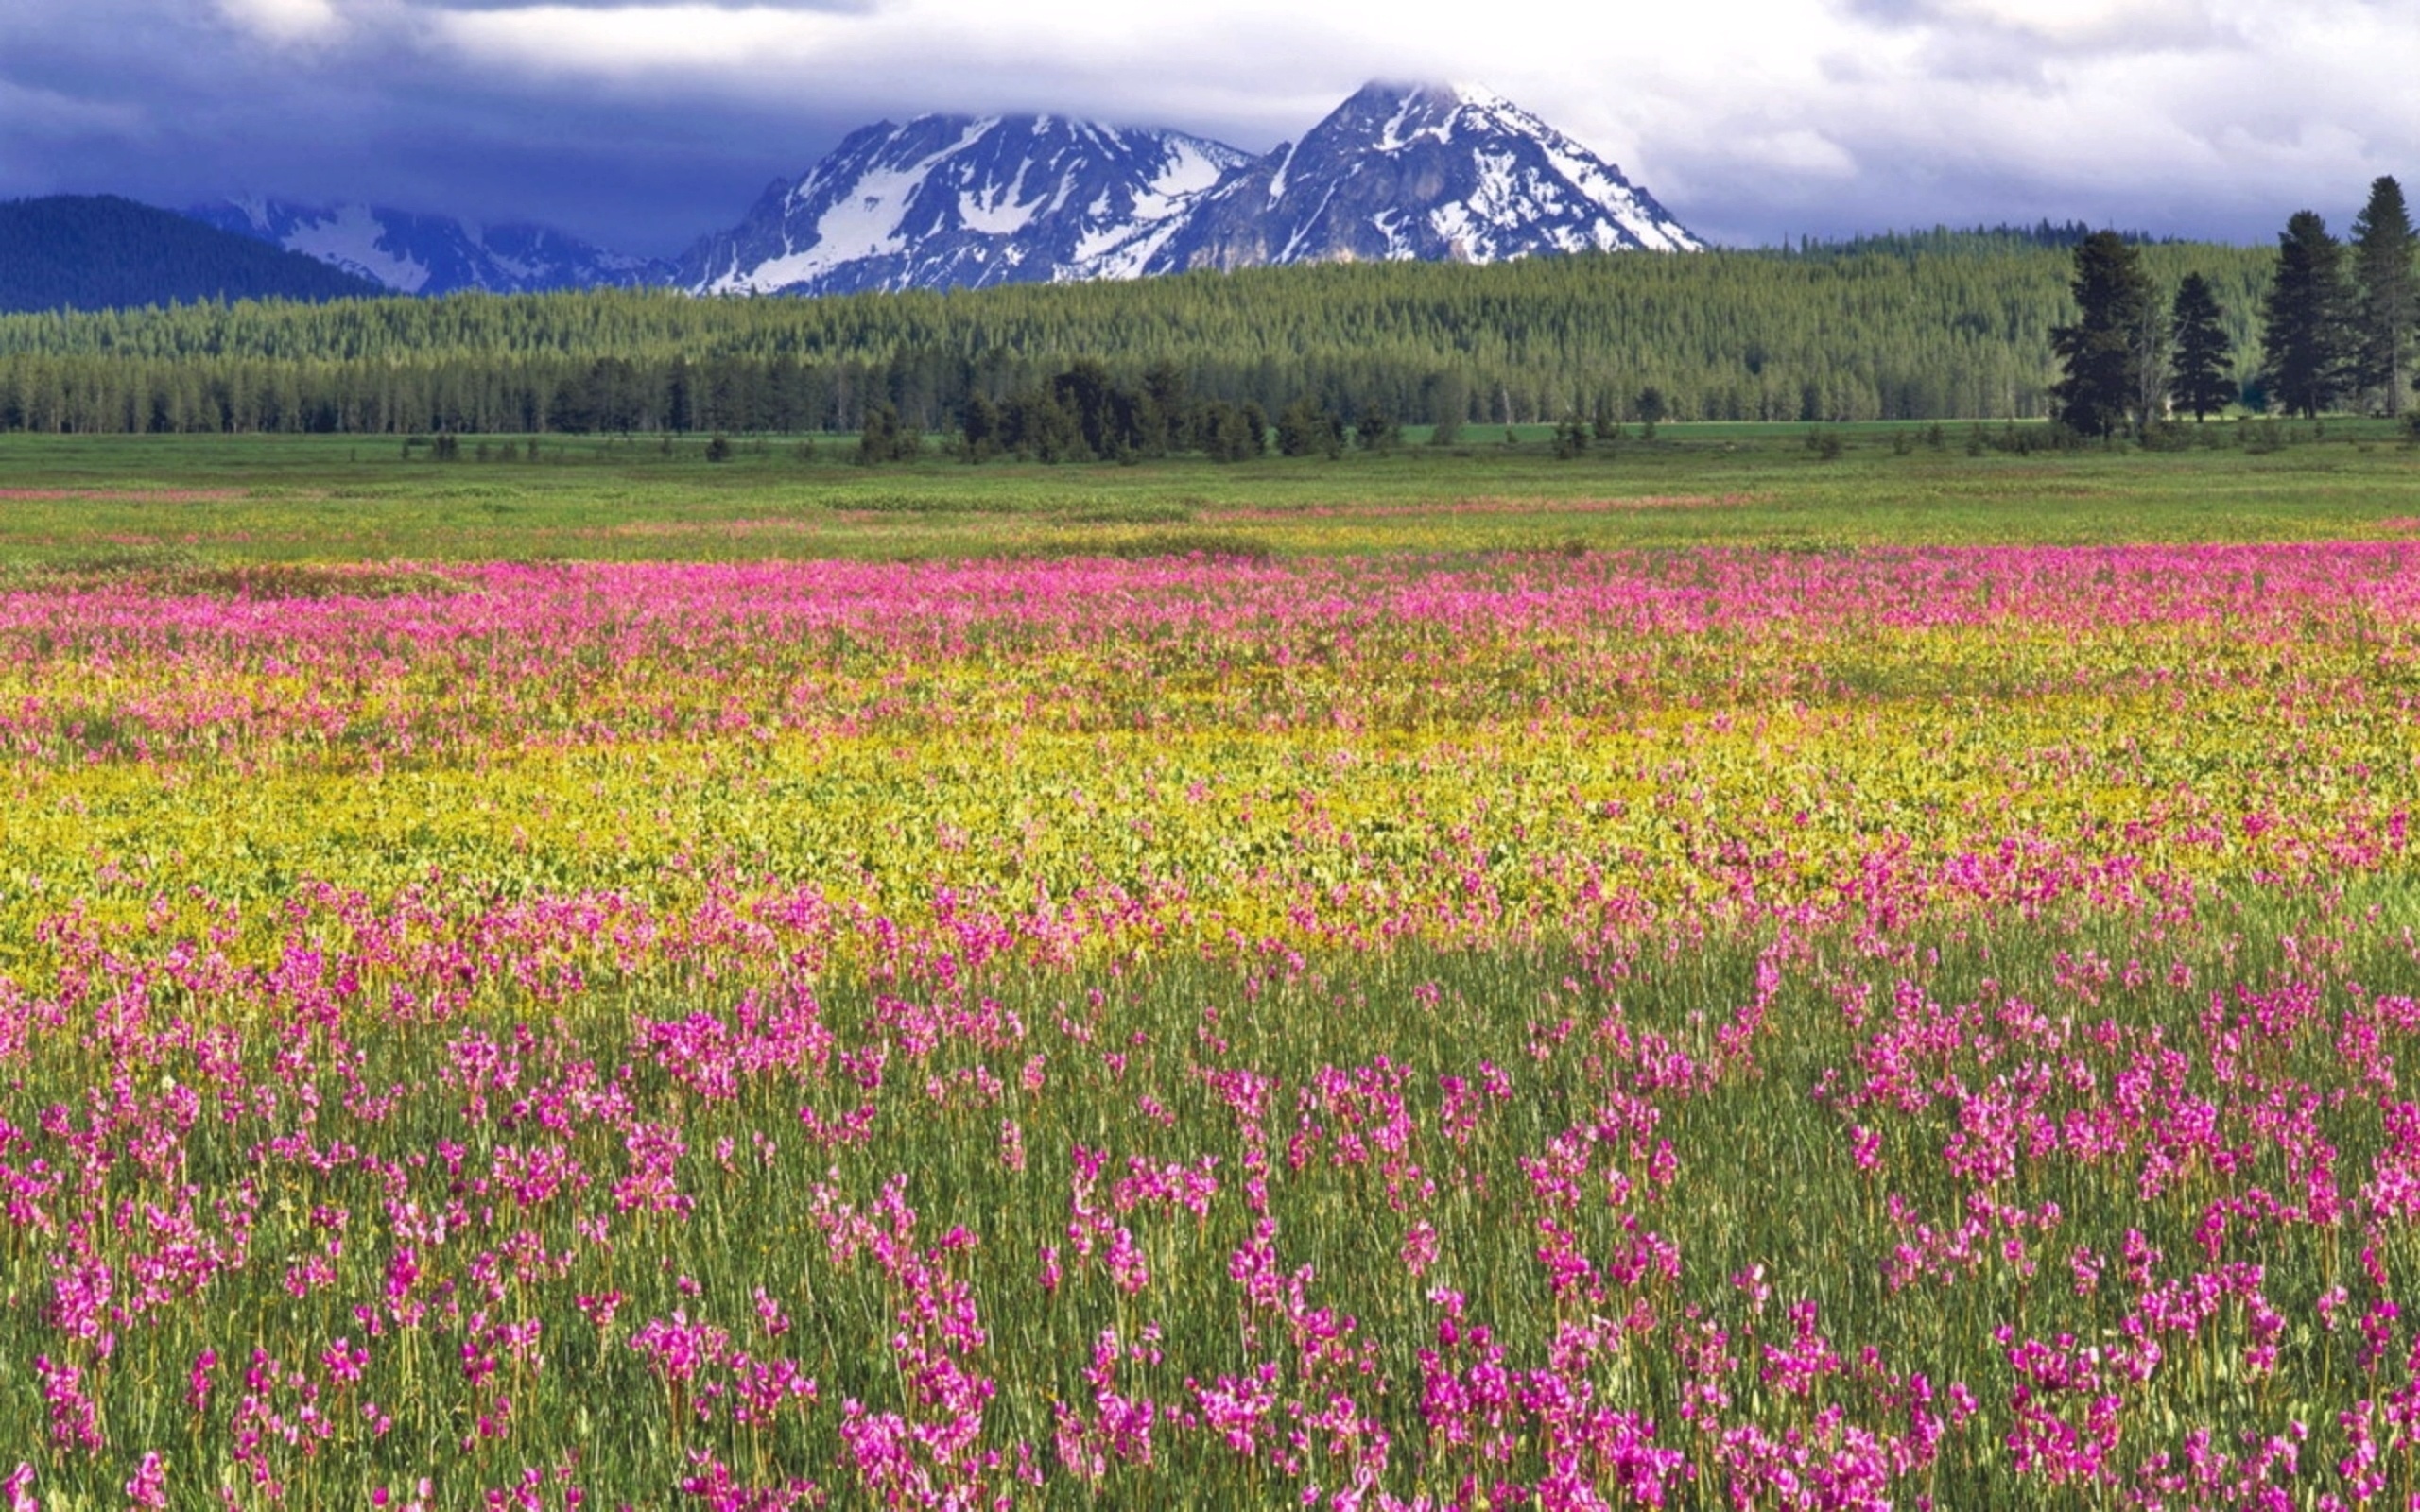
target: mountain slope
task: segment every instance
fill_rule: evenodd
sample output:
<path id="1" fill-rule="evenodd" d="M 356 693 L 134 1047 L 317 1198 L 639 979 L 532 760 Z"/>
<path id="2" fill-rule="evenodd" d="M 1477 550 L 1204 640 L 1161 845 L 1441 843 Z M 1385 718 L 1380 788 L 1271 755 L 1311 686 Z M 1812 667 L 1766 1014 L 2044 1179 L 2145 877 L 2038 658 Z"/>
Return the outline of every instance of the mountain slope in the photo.
<path id="1" fill-rule="evenodd" d="M 1117 129 L 1054 115 L 990 117 L 925 114 L 899 127 L 886 121 L 858 130 L 794 184 L 772 184 L 738 228 L 702 240 L 679 261 L 676 283 L 700 293 L 781 292 L 821 294 L 1126 276 L 1139 274 L 1180 226 L 1192 200 L 1250 161 L 1246 153 L 1178 132 Z"/>
<path id="2" fill-rule="evenodd" d="M 834 293 L 1066 281 L 1326 261 L 1406 259 L 1487 263 L 1546 253 L 1630 249 L 1697 250 L 1703 244 L 1612 164 L 1508 101 L 1471 86 L 1370 84 L 1295 144 L 1260 159 L 1183 133 L 1112 128 L 1059 116 L 993 117 L 932 115 L 861 129 L 795 184 L 774 183 L 738 228 L 702 241 L 680 261 L 674 283 L 696 293 Z"/>
<path id="3" fill-rule="evenodd" d="M 179 215 L 112 196 L 59 196 L 0 204 L 0 310 L 106 309 L 216 300 L 325 301 L 379 294 L 378 287 L 312 260 L 199 225 Z"/>
<path id="4" fill-rule="evenodd" d="M 1373 84 L 1349 98 L 1297 145 L 1281 148 L 1201 200 L 1186 229 L 1163 252 L 1152 272 L 1307 262 L 1409 259 L 1490 263 L 1546 253 L 1627 249 L 1698 250 L 1704 245 L 1616 167 L 1511 102 L 1475 86 Z"/>
<path id="5" fill-rule="evenodd" d="M 392 292 L 437 295 L 473 288 L 499 292 L 533 292 L 597 286 L 635 286 L 663 283 L 669 271 L 663 263 L 612 252 L 548 228 L 524 224 L 482 226 L 441 216 L 357 204 L 312 206 L 273 199 L 249 198 L 199 206 L 188 214 L 205 224 L 304 254 L 374 282 Z"/>

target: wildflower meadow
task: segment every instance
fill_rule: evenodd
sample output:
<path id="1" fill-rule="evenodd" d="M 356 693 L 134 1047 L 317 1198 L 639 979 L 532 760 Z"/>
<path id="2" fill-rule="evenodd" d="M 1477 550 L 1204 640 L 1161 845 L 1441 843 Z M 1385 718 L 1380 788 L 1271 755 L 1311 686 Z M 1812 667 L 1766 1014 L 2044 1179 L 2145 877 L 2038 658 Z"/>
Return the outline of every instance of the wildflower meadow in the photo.
<path id="1" fill-rule="evenodd" d="M 2420 1496 L 2420 1107 L 2401 1070 L 2420 1044 L 2420 542 L 1507 550 L 864 562 L 270 564 L 20 576 L 0 607 L 0 1476 L 14 1508 L 1376 1508 L 2387 1507 Z"/>

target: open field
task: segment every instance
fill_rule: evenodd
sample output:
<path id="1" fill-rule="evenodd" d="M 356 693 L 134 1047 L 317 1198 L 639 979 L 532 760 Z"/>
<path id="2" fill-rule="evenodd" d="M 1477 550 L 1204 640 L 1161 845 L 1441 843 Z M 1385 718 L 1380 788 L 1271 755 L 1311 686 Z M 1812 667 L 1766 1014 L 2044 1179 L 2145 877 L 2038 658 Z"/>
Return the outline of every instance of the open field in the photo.
<path id="1" fill-rule="evenodd" d="M 2299 423 L 2276 428 L 2292 444 L 2257 455 L 2236 444 L 2153 455 L 2127 449 L 2060 455 L 1966 454 L 1973 427 L 1945 426 L 1936 449 L 1925 425 L 1828 426 L 1845 451 L 1828 462 L 1807 447 L 1806 426 L 1666 425 L 1657 440 L 1557 461 L 1540 427 L 1508 449 L 1499 431 L 1466 430 L 1467 446 L 1241 463 L 970 467 L 934 456 L 909 467 L 854 467 L 852 438 L 816 437 L 804 462 L 798 438 L 738 438 L 731 463 L 705 463 L 705 441 L 544 438 L 532 464 L 527 438 L 510 438 L 517 461 L 475 461 L 480 438 L 463 438 L 464 460 L 442 465 L 397 444 L 346 438 L 0 437 L 1 562 L 117 566 L 348 560 L 922 558 L 950 556 L 1152 554 L 1205 549 L 1259 554 L 1720 545 L 1815 549 L 1874 545 L 2373 539 L 2411 530 L 2415 453 L 2384 422 L 2331 421 L 2316 443 Z M 2268 433 L 2213 421 L 2211 441 Z M 2038 427 L 1984 429 L 1989 439 L 2039 434 Z"/>
<path id="2" fill-rule="evenodd" d="M 2016 455 L 1858 431 L 1829 462 L 1798 431 L 1667 429 L 1668 443 L 1560 463 L 1534 446 L 1235 466 L 862 469 L 748 450 L 728 465 L 631 448 L 445 465 L 325 442 L 0 440 L 0 1478 L 51 1506 L 1340 1507 L 2402 1506 L 2420 1487 L 2420 1113 L 2400 1077 L 2420 1041 L 2420 458 L 2380 427 L 2279 449 Z"/>

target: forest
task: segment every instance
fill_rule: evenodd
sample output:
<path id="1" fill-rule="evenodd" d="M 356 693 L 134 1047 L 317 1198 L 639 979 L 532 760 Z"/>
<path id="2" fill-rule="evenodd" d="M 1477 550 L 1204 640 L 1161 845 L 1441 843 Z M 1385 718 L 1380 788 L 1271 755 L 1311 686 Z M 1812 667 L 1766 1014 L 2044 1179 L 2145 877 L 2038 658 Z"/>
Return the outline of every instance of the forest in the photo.
<path id="1" fill-rule="evenodd" d="M 1151 280 L 814 299 L 696 299 L 659 290 L 191 305 L 0 317 L 0 430 L 89 433 L 301 432 L 367 434 L 856 431 L 884 407 L 910 433 L 958 430 L 973 398 L 997 404 L 1046 388 L 1080 361 L 1097 364 L 1112 387 L 1136 392 L 1154 370 L 1197 402 L 1275 416 L 1305 403 L 1347 423 L 1539 423 L 1576 415 L 1633 421 L 1645 395 L 1664 419 L 1806 421 L 2036 418 L 2053 413 L 2054 331 L 2072 317 L 2071 255 L 2082 228 L 2032 232 L 1939 232 L 1771 250 L 1579 255 L 1483 266 L 1414 263 L 1296 266 Z M 2270 249 L 2199 243 L 2139 244 L 2142 269 L 2164 287 L 2198 273 L 2217 298 L 2240 373 L 2257 368 L 2255 317 L 2275 256 Z"/>

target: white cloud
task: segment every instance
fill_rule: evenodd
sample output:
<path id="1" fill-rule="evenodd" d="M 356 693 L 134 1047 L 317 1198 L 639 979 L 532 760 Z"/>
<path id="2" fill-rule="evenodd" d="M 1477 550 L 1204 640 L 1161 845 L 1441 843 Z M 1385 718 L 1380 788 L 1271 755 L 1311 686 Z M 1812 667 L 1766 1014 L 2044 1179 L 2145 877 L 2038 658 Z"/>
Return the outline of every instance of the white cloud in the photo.
<path id="1" fill-rule="evenodd" d="M 700 4 L 587 7 L 547 4 L 479 9 L 441 9 L 427 19 L 431 37 L 467 60 L 504 64 L 544 75 L 586 75 L 619 80 L 684 76 L 694 78 L 725 76 L 764 81 L 782 72 L 838 62 L 833 46 L 853 18 L 760 6 L 729 8 Z"/>
<path id="2" fill-rule="evenodd" d="M 1606 152 L 1668 199 L 1724 186 L 1938 182 L 1985 171 L 1994 181 L 2098 189 L 2177 174 L 2280 176 L 2328 167 L 2349 180 L 2420 152 L 2420 116 L 2406 102 L 2420 67 L 2420 0 L 1703 0 L 1578 17 L 1558 0 L 1495 0 L 1482 12 L 1433 0 L 1223 0 L 1214 8 L 1160 8 L 1109 0 L 1013 7 L 992 0 L 899 0 L 849 14 L 772 5 L 632 4 L 600 10 L 559 4 L 435 13 L 435 43 L 470 64 L 664 94 L 710 89 L 762 102 L 898 115 L 931 109 L 1057 109 L 1206 130 L 1258 148 L 1301 130 L 1367 77 L 1474 77 L 1492 85 Z M 2258 102 L 2287 85 L 2295 130 L 2261 121 Z"/>
<path id="3" fill-rule="evenodd" d="M 265 41 L 284 44 L 316 42 L 333 36 L 338 29 L 342 19 L 334 0 L 218 0 L 219 12 L 230 22 Z"/>
<path id="4" fill-rule="evenodd" d="M 205 122 L 242 120 L 286 162 L 318 144 L 324 182 L 407 173 L 414 199 L 426 199 L 435 162 L 479 164 L 510 142 L 524 180 L 550 137 L 579 162 L 646 144 L 675 142 L 688 181 L 661 186 L 668 202 L 695 203 L 701 171 L 740 205 L 769 175 L 800 173 L 849 126 L 931 111 L 1045 110 L 1193 129 L 1258 150 L 1297 135 L 1369 77 L 1467 79 L 1491 85 L 1613 159 L 1693 226 L 1726 239 L 1971 219 L 2105 218 L 2166 232 L 2264 236 L 2296 205 L 2352 205 L 2377 173 L 2420 174 L 2420 0 L 1718 0 L 1580 10 L 1562 0 L 1230 0 L 1189 8 L 1117 0 L 0 0 L 0 76 L 63 97 L 38 112 L 54 134 L 76 130 L 75 96 L 131 103 L 210 150 Z M 582 189 L 612 220 L 631 221 L 629 177 Z M 200 22 L 221 52 L 198 49 L 193 26 L 141 26 L 146 14 Z M 78 19 L 93 7 L 137 19 L 96 35 Z M 27 45 L 69 61 L 76 84 L 26 60 Z M 220 135 L 218 152 L 259 158 L 262 143 Z M 151 75 L 178 80 L 179 99 L 134 81 Z M 491 198 L 515 198 L 496 167 Z"/>

